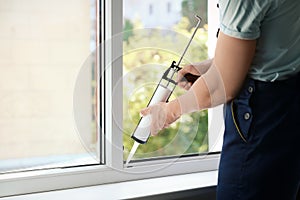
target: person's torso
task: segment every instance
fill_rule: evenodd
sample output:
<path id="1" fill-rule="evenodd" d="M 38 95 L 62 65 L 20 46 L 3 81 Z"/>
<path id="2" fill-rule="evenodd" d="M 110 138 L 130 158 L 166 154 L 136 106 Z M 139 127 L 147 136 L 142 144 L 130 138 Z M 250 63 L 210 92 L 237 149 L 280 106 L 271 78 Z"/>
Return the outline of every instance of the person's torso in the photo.
<path id="1" fill-rule="evenodd" d="M 257 42 L 256 52 L 249 72 L 249 76 L 257 80 L 267 81 L 284 80 L 300 72 L 300 0 L 275 0 L 270 2 L 273 4 L 270 8 L 261 24 L 261 34 Z"/>

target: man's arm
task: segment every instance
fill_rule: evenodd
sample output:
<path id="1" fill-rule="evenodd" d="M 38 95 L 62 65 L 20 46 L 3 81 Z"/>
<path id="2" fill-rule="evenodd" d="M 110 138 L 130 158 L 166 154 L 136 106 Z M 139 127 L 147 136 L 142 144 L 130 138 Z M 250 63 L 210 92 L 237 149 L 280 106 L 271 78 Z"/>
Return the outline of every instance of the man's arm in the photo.
<path id="1" fill-rule="evenodd" d="M 148 107 L 142 111 L 142 115 L 146 115 L 150 114 L 152 119 L 151 126 L 151 134 L 156 135 L 158 131 L 172 123 L 178 119 L 183 114 L 205 109 L 225 103 L 235 98 L 242 86 L 246 77 L 255 53 L 256 44 L 256 40 L 244 40 L 231 37 L 220 32 L 212 65 L 208 68 L 207 72 L 199 78 L 185 94 L 168 103 L 161 103 Z"/>
<path id="2" fill-rule="evenodd" d="M 178 98 L 181 109 L 181 114 L 187 113 L 212 107 L 225 103 L 233 99 L 238 93 L 241 88 L 249 70 L 255 52 L 256 44 L 256 40 L 244 40 L 231 37 L 220 32 L 215 52 L 215 56 L 212 63 L 207 72 L 203 75 L 195 82 L 187 93 Z"/>

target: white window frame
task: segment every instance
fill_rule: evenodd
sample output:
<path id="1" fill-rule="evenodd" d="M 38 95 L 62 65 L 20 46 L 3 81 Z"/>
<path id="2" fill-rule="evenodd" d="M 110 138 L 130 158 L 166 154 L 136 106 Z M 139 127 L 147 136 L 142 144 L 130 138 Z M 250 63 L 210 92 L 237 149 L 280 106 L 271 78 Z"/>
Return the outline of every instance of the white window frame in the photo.
<path id="1" fill-rule="evenodd" d="M 102 107 L 105 107 L 104 127 L 106 144 L 103 150 L 105 149 L 105 165 L 100 165 L 76 167 L 42 170 L 3 174 L 0 175 L 0 197 L 15 195 L 72 188 L 95 185 L 125 181 L 167 176 L 197 172 L 217 170 L 220 156 L 219 154 L 214 155 L 187 157 L 173 159 L 159 160 L 140 162 L 133 167 L 129 168 L 124 168 L 123 163 L 123 152 L 122 148 L 123 144 L 122 135 L 122 131 L 119 126 L 123 122 L 122 107 L 122 97 L 118 98 L 113 98 L 112 93 L 118 90 L 118 94 L 122 94 L 122 84 L 118 84 L 119 88 L 115 88 L 115 86 L 122 76 L 122 45 L 123 9 L 122 1 L 111 1 L 101 0 L 101 9 L 105 9 L 104 16 L 97 16 L 105 19 L 104 26 L 105 33 L 102 39 L 106 40 L 104 45 L 105 51 L 101 53 L 106 57 L 101 64 L 107 67 L 103 70 L 105 77 L 105 82 L 103 90 L 105 93 L 104 97 L 106 104 Z M 216 140 L 219 132 L 214 133 L 210 132 L 210 140 Z M 209 113 L 222 116 L 222 109 L 219 108 L 215 111 Z M 119 114 L 112 119 L 113 108 L 117 110 Z M 209 5 L 214 3 L 210 0 Z"/>

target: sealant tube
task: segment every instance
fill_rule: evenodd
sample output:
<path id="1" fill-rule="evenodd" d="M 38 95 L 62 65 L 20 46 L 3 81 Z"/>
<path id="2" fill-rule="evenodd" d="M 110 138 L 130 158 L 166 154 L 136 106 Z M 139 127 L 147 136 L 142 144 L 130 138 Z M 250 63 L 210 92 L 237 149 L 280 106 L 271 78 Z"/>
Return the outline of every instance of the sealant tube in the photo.
<path id="1" fill-rule="evenodd" d="M 131 137 L 136 141 L 142 144 L 146 143 L 150 135 L 151 116 L 149 115 L 142 117 L 141 118 L 138 125 L 133 133 Z M 159 84 L 156 89 L 148 105 L 149 106 L 153 105 L 160 102 L 166 102 L 171 94 L 173 92 L 168 88 Z"/>

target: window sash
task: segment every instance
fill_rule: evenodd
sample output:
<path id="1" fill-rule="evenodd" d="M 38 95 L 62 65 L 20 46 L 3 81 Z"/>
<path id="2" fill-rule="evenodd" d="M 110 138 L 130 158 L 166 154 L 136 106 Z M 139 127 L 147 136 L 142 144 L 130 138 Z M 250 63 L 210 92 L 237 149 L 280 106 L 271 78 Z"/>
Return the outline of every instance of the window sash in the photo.
<path id="1" fill-rule="evenodd" d="M 21 52 L 29 45 L 29 53 L 26 60 L 18 53 L 14 56 L 9 56 L 6 62 L 10 64 L 1 66 L 2 70 L 9 71 L 8 76 L 13 80 L 13 74 L 18 72 L 20 64 L 26 66 L 25 70 L 21 70 L 27 79 L 21 80 L 29 83 L 21 90 L 15 85 L 21 81 L 10 83 L 6 82 L 13 87 L 2 88 L 1 92 L 9 97 L 24 95 L 24 98 L 11 98 L 15 103 L 5 104 L 9 109 L 7 114 L 1 116 L 1 123 L 5 125 L 1 130 L 3 137 L 10 137 L 8 133 L 13 133 L 12 138 L 8 140 L 8 144 L 17 143 L 16 147 L 9 151 L 5 143 L 3 149 L 7 151 L 0 160 L 0 173 L 34 170 L 94 164 L 99 164 L 100 143 L 95 134 L 100 134 L 92 125 L 94 118 L 91 104 L 94 93 L 92 81 L 97 79 L 93 72 L 95 64 L 90 64 L 98 61 L 93 50 L 99 40 L 95 30 L 99 21 L 96 17 L 96 0 L 76 4 L 66 12 L 61 9 L 54 11 L 56 4 L 49 4 L 49 10 L 43 15 L 42 11 L 48 7 L 44 3 L 28 8 L 22 4 L 18 6 L 14 2 L 5 1 L 1 4 L 4 8 L 5 15 L 1 22 L 7 18 L 8 22 L 0 29 L 8 34 L 8 36 L 1 34 L 1 41 L 7 40 L 14 45 L 8 51 L 13 52 Z M 8 29 L 15 27 L 22 27 L 26 24 L 30 26 L 23 37 L 21 31 L 9 37 Z M 66 14 L 77 12 L 84 5 L 82 19 L 78 21 L 78 16 L 70 18 Z M 62 41 L 71 31 L 79 27 L 88 29 L 77 33 L 69 39 Z M 21 103 L 31 101 L 33 97 L 37 98 L 38 108 L 32 113 L 33 103 Z M 50 48 L 39 52 L 37 48 L 31 48 L 32 45 L 36 47 L 36 43 L 39 47 Z M 54 80 L 56 73 L 60 83 L 50 84 Z M 78 46 L 78 50 L 72 52 L 68 47 Z M 71 55 L 76 55 L 80 57 L 72 62 Z M 44 58 L 35 61 L 34 55 Z M 59 51 L 53 54 L 55 48 L 62 47 Z M 51 34 L 41 38 L 45 31 Z M 65 56 L 61 54 L 61 49 L 67 51 Z M 87 55 L 86 60 L 80 65 L 80 59 L 84 59 Z M 67 0 L 60 6 L 67 7 Z M 62 133 L 67 133 L 62 137 L 58 136 Z M 82 88 L 77 86 L 82 83 L 84 83 Z M 67 141 L 68 148 L 63 148 Z M 72 105 L 76 108 L 72 113 Z M 51 142 L 55 143 L 50 149 Z M 82 40 L 75 39 L 82 36 Z M 9 70 L 11 64 L 13 72 Z M 66 28 L 59 29 L 62 25 Z M 20 22 L 19 18 L 25 18 Z M 53 24 L 60 20 L 59 24 Z M 49 30 L 44 28 L 49 26 Z M 72 93 L 74 98 L 72 103 Z M 34 144 L 33 148 L 29 146 Z M 67 22 L 69 26 L 65 26 Z"/>

